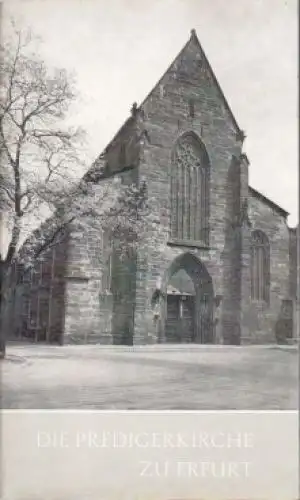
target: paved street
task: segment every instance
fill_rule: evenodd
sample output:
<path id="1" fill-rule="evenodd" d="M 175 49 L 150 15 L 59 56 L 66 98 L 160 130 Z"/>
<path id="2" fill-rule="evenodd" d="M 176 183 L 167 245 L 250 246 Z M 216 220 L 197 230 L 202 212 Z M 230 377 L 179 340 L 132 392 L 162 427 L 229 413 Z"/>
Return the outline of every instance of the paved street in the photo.
<path id="1" fill-rule="evenodd" d="M 2 408 L 47 409 L 64 408 L 101 409 L 182 410 L 236 409 L 271 410 L 298 409 L 298 352 L 296 347 L 263 346 L 259 347 L 154 346 L 130 348 L 112 348 L 100 346 L 73 346 L 9 345 L 7 351 L 7 359 L 2 362 Z"/>

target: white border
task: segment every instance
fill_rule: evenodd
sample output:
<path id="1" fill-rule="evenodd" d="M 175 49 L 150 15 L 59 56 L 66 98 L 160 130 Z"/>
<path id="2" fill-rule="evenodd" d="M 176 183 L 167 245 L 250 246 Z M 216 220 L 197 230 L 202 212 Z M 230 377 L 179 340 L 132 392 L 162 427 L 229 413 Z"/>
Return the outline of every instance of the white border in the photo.
<path id="1" fill-rule="evenodd" d="M 289 414 L 295 414 L 299 415 L 299 410 L 205 410 L 201 411 L 177 410 L 111 410 L 73 409 L 5 409 L 1 409 L 0 414 L 8 414 L 23 413 L 27 414 L 44 413 L 60 414 L 64 413 L 75 414 L 89 414 L 93 413 L 100 414 L 167 414 L 171 415 L 186 414 L 257 414 L 280 414 L 284 415 Z"/>

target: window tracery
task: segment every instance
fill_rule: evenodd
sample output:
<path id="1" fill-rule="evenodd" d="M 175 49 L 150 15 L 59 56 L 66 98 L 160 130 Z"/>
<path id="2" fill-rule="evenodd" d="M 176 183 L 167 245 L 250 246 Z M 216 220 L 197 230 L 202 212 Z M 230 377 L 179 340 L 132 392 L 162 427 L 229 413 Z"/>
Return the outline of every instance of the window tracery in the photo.
<path id="1" fill-rule="evenodd" d="M 252 232 L 251 243 L 251 296 L 252 300 L 269 303 L 270 274 L 270 250 L 268 238 L 262 231 L 257 230 Z"/>
<path id="2" fill-rule="evenodd" d="M 186 135 L 177 142 L 174 152 L 172 168 L 171 191 L 171 235 L 172 239 L 178 240 L 200 242 L 208 246 L 209 229 L 208 227 L 209 221 L 209 163 L 207 154 L 205 148 L 197 138 L 192 135 Z"/>

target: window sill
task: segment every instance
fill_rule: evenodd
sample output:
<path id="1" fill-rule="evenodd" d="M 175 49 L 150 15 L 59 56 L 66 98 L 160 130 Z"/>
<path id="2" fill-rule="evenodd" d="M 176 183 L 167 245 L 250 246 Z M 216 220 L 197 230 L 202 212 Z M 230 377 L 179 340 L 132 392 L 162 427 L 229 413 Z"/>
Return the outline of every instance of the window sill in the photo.
<path id="1" fill-rule="evenodd" d="M 192 241 L 182 240 L 172 239 L 168 241 L 167 245 L 170 246 L 177 246 L 190 247 L 207 250 L 210 250 L 210 247 L 202 241 L 198 241 L 190 240 Z"/>
<path id="2" fill-rule="evenodd" d="M 65 280 L 77 282 L 88 282 L 90 278 L 89 276 L 79 275 L 77 275 L 73 274 L 75 275 L 65 275 L 64 278 Z"/>
<path id="3" fill-rule="evenodd" d="M 262 299 L 262 300 L 255 299 L 251 299 L 251 301 L 252 305 L 263 308 L 268 308 L 270 305 L 271 304 L 267 301 Z"/>

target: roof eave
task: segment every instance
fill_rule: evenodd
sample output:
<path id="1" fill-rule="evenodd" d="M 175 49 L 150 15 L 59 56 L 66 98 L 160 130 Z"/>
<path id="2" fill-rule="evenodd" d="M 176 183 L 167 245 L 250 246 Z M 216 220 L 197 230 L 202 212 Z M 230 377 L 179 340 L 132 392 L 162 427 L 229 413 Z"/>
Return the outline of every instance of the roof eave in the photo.
<path id="1" fill-rule="evenodd" d="M 285 218 L 286 218 L 291 214 L 285 210 L 277 204 L 260 192 L 256 190 L 256 189 L 249 185 L 249 190 L 254 196 L 262 201 L 263 201 L 272 208 L 276 210 L 278 212 Z"/>

